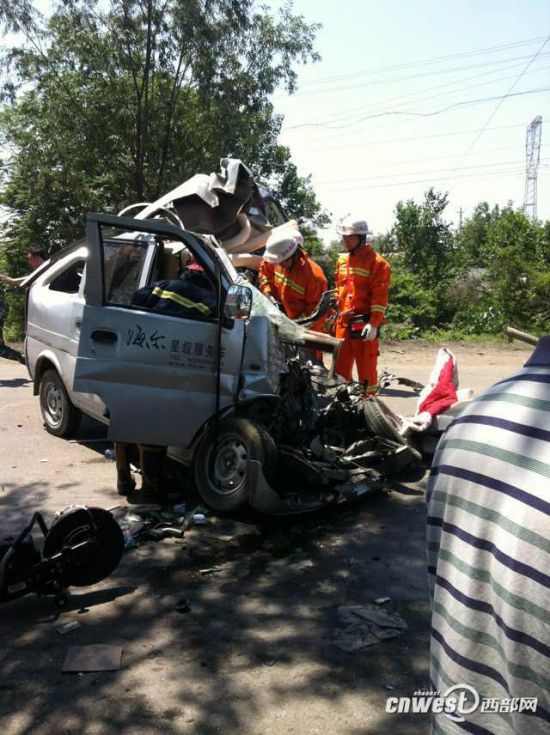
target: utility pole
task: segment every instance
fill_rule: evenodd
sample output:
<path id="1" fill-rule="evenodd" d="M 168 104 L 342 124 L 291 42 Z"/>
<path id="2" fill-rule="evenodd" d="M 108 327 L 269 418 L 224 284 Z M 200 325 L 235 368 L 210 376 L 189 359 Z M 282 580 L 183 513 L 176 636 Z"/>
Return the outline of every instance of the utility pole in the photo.
<path id="1" fill-rule="evenodd" d="M 463 209 L 464 208 L 460 207 L 459 212 L 459 229 L 462 229 L 463 219 Z"/>
<path id="2" fill-rule="evenodd" d="M 539 114 L 531 123 L 527 128 L 526 141 L 526 171 L 525 188 L 523 209 L 524 213 L 529 220 L 534 221 L 537 219 L 537 176 L 540 159 L 541 132 L 542 124 L 542 118 Z"/>

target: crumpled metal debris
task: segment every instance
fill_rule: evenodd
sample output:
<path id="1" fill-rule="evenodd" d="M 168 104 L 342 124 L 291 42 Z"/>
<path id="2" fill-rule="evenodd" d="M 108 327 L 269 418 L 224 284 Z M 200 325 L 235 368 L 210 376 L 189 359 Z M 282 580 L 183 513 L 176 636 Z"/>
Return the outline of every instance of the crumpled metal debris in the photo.
<path id="1" fill-rule="evenodd" d="M 382 484 L 383 477 L 421 459 L 420 453 L 399 434 L 400 420 L 382 400 L 364 397 L 362 387 L 357 384 L 345 384 L 327 379 L 319 382 L 318 378 L 324 372 L 325 379 L 329 373 L 325 368 L 305 362 L 289 348 L 287 360 L 288 372 L 281 376 L 280 391 L 277 401 L 262 404 L 261 422 L 273 439 L 277 448 L 277 465 L 268 482 L 284 499 L 284 511 L 297 512 L 348 501 L 379 489 Z M 254 420 L 259 415 L 252 402 L 242 408 L 242 414 Z"/>
<path id="2" fill-rule="evenodd" d="M 204 525 L 208 523 L 207 518 L 209 511 L 202 506 L 198 506 L 188 511 L 183 504 L 175 505 L 173 508 L 151 504 L 128 508 L 128 506 L 116 506 L 110 510 L 123 532 L 127 549 L 134 548 L 137 538 L 141 541 L 160 541 L 167 538 L 182 538 L 186 530 L 192 525 Z"/>
<path id="3" fill-rule="evenodd" d="M 405 377 L 396 376 L 385 369 L 379 376 L 378 384 L 381 389 L 388 387 L 394 383 L 400 384 L 412 388 L 415 393 L 419 393 L 425 388 L 424 384 Z"/>
<path id="4" fill-rule="evenodd" d="M 334 636 L 334 644 L 346 652 L 353 652 L 360 651 L 381 641 L 397 637 L 407 630 L 408 626 L 397 612 L 364 605 L 351 605 L 349 606 L 340 606 L 337 611 L 340 627 L 336 629 Z"/>

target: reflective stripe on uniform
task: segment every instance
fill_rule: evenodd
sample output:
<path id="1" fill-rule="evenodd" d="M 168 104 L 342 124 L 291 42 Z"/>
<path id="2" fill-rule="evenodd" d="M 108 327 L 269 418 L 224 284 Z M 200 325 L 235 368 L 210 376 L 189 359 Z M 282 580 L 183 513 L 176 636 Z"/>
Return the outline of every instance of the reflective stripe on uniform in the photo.
<path id="1" fill-rule="evenodd" d="M 378 305 L 371 305 L 371 311 L 376 311 L 380 312 L 384 314 L 385 313 L 387 308 L 386 306 Z"/>
<path id="2" fill-rule="evenodd" d="M 279 285 L 288 286 L 292 290 L 300 294 L 300 295 L 304 295 L 306 291 L 305 287 L 303 287 L 293 281 L 289 278 L 285 276 L 276 270 L 275 275 L 275 280 Z"/>
<path id="3" fill-rule="evenodd" d="M 364 277 L 370 277 L 371 273 L 371 271 L 355 266 L 349 268 L 349 273 L 353 275 L 358 275 Z"/>
<path id="4" fill-rule="evenodd" d="M 211 313 L 211 309 L 207 305 L 197 302 L 192 301 L 172 291 L 166 291 L 159 287 L 155 287 L 152 294 L 160 298 L 173 301 L 179 305 L 191 309 L 197 309 L 198 311 L 206 316 Z"/>

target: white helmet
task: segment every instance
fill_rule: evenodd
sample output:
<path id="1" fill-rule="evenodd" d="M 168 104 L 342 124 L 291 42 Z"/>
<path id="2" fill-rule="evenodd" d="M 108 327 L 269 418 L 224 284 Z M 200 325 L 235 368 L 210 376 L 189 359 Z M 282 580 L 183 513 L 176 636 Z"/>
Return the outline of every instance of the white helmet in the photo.
<path id="1" fill-rule="evenodd" d="M 341 236 L 354 235 L 368 235 L 369 231 L 368 224 L 366 220 L 358 218 L 350 214 L 348 214 L 340 219 L 337 228 L 337 234 Z"/>
<path id="2" fill-rule="evenodd" d="M 300 232 L 296 230 L 277 234 L 273 233 L 267 240 L 265 251 L 263 255 L 264 260 L 270 263 L 279 264 L 293 255 L 296 251 L 298 247 L 303 245 L 303 238 Z"/>

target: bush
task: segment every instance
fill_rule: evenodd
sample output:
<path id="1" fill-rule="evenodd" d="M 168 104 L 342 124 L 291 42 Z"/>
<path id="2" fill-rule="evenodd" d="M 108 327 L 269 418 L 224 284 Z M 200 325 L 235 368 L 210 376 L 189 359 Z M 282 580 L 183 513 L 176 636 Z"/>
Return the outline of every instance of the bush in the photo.
<path id="1" fill-rule="evenodd" d="M 390 300 L 387 315 L 389 323 L 399 323 L 418 330 L 426 329 L 432 326 L 436 320 L 437 314 L 437 296 L 434 291 L 425 287 L 419 277 L 395 268 L 392 274 L 392 280 L 390 292 Z"/>

